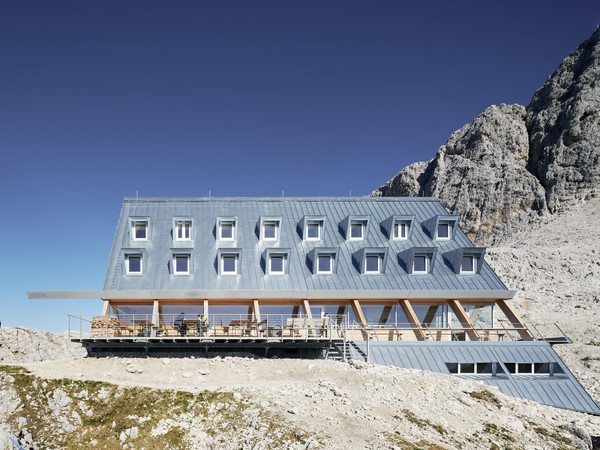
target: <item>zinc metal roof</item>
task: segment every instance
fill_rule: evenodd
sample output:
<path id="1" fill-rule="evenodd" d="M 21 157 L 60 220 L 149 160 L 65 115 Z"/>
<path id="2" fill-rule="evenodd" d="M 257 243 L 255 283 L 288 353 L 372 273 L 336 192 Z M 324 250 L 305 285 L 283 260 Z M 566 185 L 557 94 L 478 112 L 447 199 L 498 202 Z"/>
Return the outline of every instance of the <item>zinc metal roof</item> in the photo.
<path id="1" fill-rule="evenodd" d="M 451 240 L 434 240 L 425 224 L 434 217 L 447 216 L 447 212 L 436 198 L 376 198 L 125 198 L 114 240 L 104 287 L 104 291 L 165 291 L 260 291 L 437 291 L 497 291 L 510 292 L 485 261 L 478 275 L 458 275 L 447 258 L 457 249 L 474 246 L 461 229 L 457 229 Z M 432 274 L 427 275 L 410 275 L 400 256 L 412 248 L 436 248 Z M 363 248 L 384 248 L 388 255 L 383 275 L 360 274 L 357 258 Z M 336 272 L 330 275 L 312 274 L 310 258 L 314 248 L 335 248 L 337 252 Z M 265 249 L 279 248 L 288 250 L 288 266 L 286 275 L 267 275 L 264 266 Z M 386 227 L 391 216 L 414 216 L 409 240 L 390 240 Z M 219 275 L 217 254 L 224 249 L 235 249 L 239 254 L 239 275 Z M 363 241 L 347 240 L 343 228 L 349 216 L 368 218 L 368 233 Z M 304 216 L 319 216 L 325 218 L 321 241 L 302 240 Z M 278 241 L 260 241 L 260 218 L 281 218 Z M 217 239 L 217 218 L 232 218 L 236 220 L 236 241 L 221 241 Z M 190 253 L 191 273 L 185 276 L 173 275 L 169 269 L 174 253 Z M 143 256 L 143 276 L 124 275 L 124 254 L 138 252 Z M 173 240 L 173 225 L 176 218 L 192 220 L 192 239 L 186 242 Z M 148 220 L 149 241 L 133 241 L 130 235 L 131 219 Z"/>
<path id="2" fill-rule="evenodd" d="M 526 399 L 547 405 L 596 415 L 600 415 L 600 409 L 581 385 L 548 342 L 514 341 L 507 342 L 371 342 L 369 346 L 369 360 L 374 364 L 391 365 L 403 368 L 412 368 L 447 374 L 451 374 L 445 363 L 473 363 L 480 362 L 513 363 L 523 362 L 538 363 L 550 362 L 558 364 L 562 372 L 559 376 L 529 375 L 513 375 L 507 372 L 500 376 L 482 375 L 454 375 L 466 378 L 471 378 L 489 385 L 498 387 L 501 392 L 507 395 Z M 358 349 L 366 354 L 367 347 L 366 342 L 355 341 L 350 349 L 353 358 L 361 360 L 365 359 Z"/>

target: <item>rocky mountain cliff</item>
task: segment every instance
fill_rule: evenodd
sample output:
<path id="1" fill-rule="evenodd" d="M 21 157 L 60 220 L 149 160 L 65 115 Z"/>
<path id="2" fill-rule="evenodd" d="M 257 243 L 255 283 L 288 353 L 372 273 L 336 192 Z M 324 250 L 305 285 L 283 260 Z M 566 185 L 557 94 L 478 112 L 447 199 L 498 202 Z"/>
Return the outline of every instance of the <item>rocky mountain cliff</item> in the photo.
<path id="1" fill-rule="evenodd" d="M 472 122 L 454 133 L 431 161 L 415 163 L 405 168 L 386 184 L 373 192 L 372 196 L 437 196 L 450 212 L 461 216 L 461 226 L 477 242 L 492 242 L 511 230 L 522 228 L 564 208 L 596 196 L 600 190 L 600 25 L 588 40 L 584 42 L 564 60 L 557 70 L 535 94 L 529 106 L 509 105 L 490 106 Z"/>

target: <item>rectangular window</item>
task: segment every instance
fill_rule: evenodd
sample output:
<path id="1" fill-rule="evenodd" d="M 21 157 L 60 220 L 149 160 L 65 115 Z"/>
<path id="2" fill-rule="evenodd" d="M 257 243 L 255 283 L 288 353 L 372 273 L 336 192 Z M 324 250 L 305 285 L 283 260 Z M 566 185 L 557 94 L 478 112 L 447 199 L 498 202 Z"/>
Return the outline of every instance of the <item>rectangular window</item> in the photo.
<path id="1" fill-rule="evenodd" d="M 413 273 L 421 274 L 425 274 L 429 272 L 429 257 L 426 255 L 416 255 L 414 256 L 413 265 Z"/>
<path id="2" fill-rule="evenodd" d="M 318 255 L 317 262 L 317 273 L 330 274 L 333 272 L 333 256 L 331 255 Z"/>
<path id="3" fill-rule="evenodd" d="M 148 222 L 144 221 L 136 221 L 132 223 L 132 232 L 133 240 L 147 240 L 148 238 Z"/>
<path id="4" fill-rule="evenodd" d="M 365 267 L 365 273 L 380 273 L 380 263 L 381 259 L 380 255 L 368 255 L 366 256 Z"/>
<path id="5" fill-rule="evenodd" d="M 350 228 L 350 239 L 354 239 L 359 240 L 363 239 L 364 229 L 364 222 L 360 221 L 351 221 Z"/>
<path id="6" fill-rule="evenodd" d="M 191 232 L 191 222 L 189 221 L 177 221 L 176 224 L 175 235 L 175 239 L 178 240 L 190 240 Z"/>
<path id="7" fill-rule="evenodd" d="M 174 258 L 174 273 L 177 274 L 189 274 L 189 255 L 175 255 Z"/>
<path id="8" fill-rule="evenodd" d="M 394 222 L 393 237 L 395 239 L 407 239 L 408 233 L 408 229 L 409 225 L 405 222 L 396 222 L 395 224 Z"/>
<path id="9" fill-rule="evenodd" d="M 278 222 L 274 221 L 265 221 L 263 225 L 263 239 L 266 240 L 277 240 L 278 228 Z"/>
<path id="10" fill-rule="evenodd" d="M 269 262 L 269 273 L 272 274 L 284 274 L 284 269 L 285 259 L 283 255 L 270 255 Z"/>
<path id="11" fill-rule="evenodd" d="M 306 237 L 307 240 L 320 240 L 321 236 L 321 222 L 317 221 L 309 221 L 311 222 L 307 222 Z"/>
<path id="12" fill-rule="evenodd" d="M 233 221 L 223 221 L 219 223 L 219 239 L 222 240 L 234 240 L 235 226 L 235 222 Z"/>
<path id="13" fill-rule="evenodd" d="M 450 238 L 451 230 L 451 226 L 449 223 L 445 222 L 440 222 L 442 223 L 438 223 L 437 232 L 437 239 L 448 239 Z"/>
<path id="14" fill-rule="evenodd" d="M 475 273 L 476 265 L 476 259 L 474 256 L 470 255 L 464 255 L 462 256 L 461 267 L 461 273 Z"/>
<path id="15" fill-rule="evenodd" d="M 237 255 L 221 255 L 221 274 L 237 274 L 237 265 L 238 259 Z"/>
<path id="16" fill-rule="evenodd" d="M 126 257 L 127 269 L 127 273 L 130 274 L 141 274 L 142 272 L 142 259 L 141 255 L 127 255 Z"/>

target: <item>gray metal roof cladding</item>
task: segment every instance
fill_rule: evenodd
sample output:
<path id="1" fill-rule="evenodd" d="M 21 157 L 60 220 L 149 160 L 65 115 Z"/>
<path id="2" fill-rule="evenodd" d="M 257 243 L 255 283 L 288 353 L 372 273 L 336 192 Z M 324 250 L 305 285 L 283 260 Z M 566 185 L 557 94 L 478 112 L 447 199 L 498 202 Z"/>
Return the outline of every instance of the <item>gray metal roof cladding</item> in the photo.
<path id="1" fill-rule="evenodd" d="M 104 290 L 206 290 L 210 291 L 361 290 L 402 290 L 509 291 L 485 261 L 478 275 L 457 275 L 450 262 L 443 257 L 458 248 L 474 246 L 461 229 L 457 229 L 452 240 L 433 241 L 422 224 L 436 216 L 448 216 L 445 208 L 435 198 L 385 198 L 125 198 L 112 248 Z M 401 263 L 400 253 L 412 247 L 434 247 L 438 249 L 433 273 L 429 275 L 410 275 Z M 364 248 L 388 248 L 384 274 L 361 274 L 352 256 Z M 312 274 L 307 260 L 311 250 L 320 247 L 338 248 L 335 275 Z M 289 248 L 287 275 L 267 275 L 260 260 L 267 248 Z M 409 240 L 391 240 L 387 237 L 386 222 L 391 216 L 415 216 Z M 239 275 L 219 275 L 217 268 L 217 251 L 228 248 L 240 249 Z M 342 226 L 349 216 L 369 217 L 368 233 L 363 240 L 346 240 Z M 321 241 L 303 240 L 304 216 L 325 216 Z M 260 241 L 260 217 L 281 218 L 278 241 Z M 217 217 L 236 218 L 236 241 L 217 240 Z M 191 256 L 190 275 L 174 275 L 170 269 L 173 254 L 185 249 Z M 124 275 L 124 258 L 126 253 L 143 253 L 143 275 Z M 173 234 L 174 221 L 177 217 L 192 221 L 191 241 L 174 241 Z M 148 220 L 148 241 L 133 241 L 130 236 L 131 219 Z"/>
<path id="2" fill-rule="evenodd" d="M 548 342 L 458 342 L 370 342 L 370 362 L 383 365 L 391 365 L 403 368 L 411 368 L 449 374 L 446 363 L 456 363 L 495 362 L 503 364 L 513 362 L 552 362 L 559 365 L 563 373 L 557 376 L 531 375 L 513 375 L 506 373 L 501 376 L 481 375 L 458 375 L 465 378 L 473 378 L 486 384 L 498 387 L 502 393 L 548 405 L 596 415 L 600 415 L 600 409 L 570 371 Z M 356 341 L 350 349 L 353 359 L 365 360 L 357 348 L 366 353 L 366 342 Z"/>

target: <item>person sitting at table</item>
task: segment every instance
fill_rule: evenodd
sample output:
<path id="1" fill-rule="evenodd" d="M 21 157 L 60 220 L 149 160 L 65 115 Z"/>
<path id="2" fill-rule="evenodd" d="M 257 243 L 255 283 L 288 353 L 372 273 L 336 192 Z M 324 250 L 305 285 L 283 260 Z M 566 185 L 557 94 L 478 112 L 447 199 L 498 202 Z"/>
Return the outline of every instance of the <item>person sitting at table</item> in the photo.
<path id="1" fill-rule="evenodd" d="M 202 335 L 206 334 L 208 330 L 209 324 L 210 323 L 208 317 L 203 314 L 199 314 L 198 317 L 199 324 Z"/>
<path id="2" fill-rule="evenodd" d="M 187 325 L 185 322 L 185 314 L 183 311 L 176 319 L 174 323 L 174 327 L 178 329 L 181 336 L 185 336 L 187 333 Z"/>

